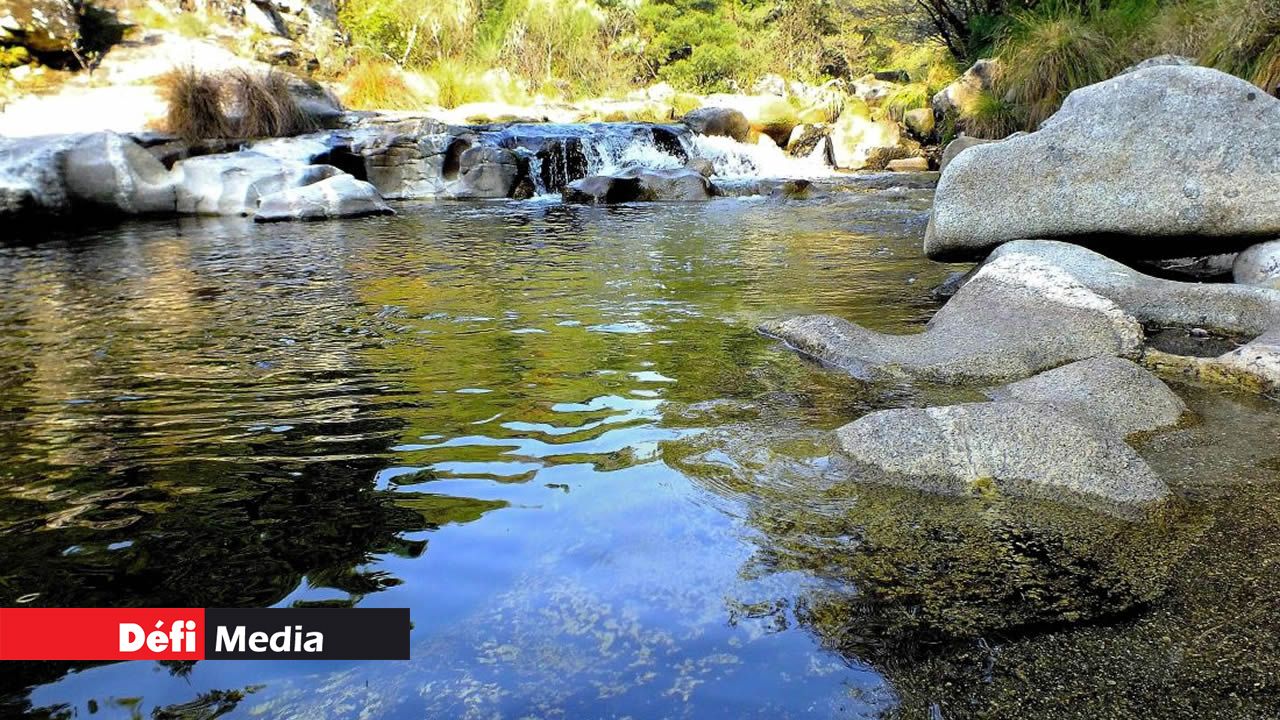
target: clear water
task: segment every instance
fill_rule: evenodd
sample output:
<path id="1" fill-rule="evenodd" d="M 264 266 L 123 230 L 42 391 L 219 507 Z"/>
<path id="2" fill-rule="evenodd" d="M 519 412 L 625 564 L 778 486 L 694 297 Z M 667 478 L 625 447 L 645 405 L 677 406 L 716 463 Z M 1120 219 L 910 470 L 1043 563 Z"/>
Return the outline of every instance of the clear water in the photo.
<path id="1" fill-rule="evenodd" d="M 1242 513 L 1270 506 L 1277 426 L 1266 403 L 1185 389 L 1208 418 L 1151 450 L 1190 500 L 1170 516 L 1138 524 L 995 500 L 953 501 L 845 483 L 826 432 L 872 409 L 963 397 L 939 388 L 866 386 L 806 362 L 753 331 L 763 318 L 822 310 L 895 332 L 919 326 L 937 307 L 927 291 L 953 269 L 920 259 L 918 238 L 931 193 L 874 182 L 807 202 L 728 198 L 700 204 L 589 208 L 546 202 L 403 205 L 398 217 L 263 227 L 241 219 L 150 222 L 7 241 L 0 249 L 0 602 L 7 606 L 374 606 L 412 608 L 414 657 L 409 663 L 239 662 L 8 665 L 0 682 L 0 715 L 126 717 L 522 718 L 527 717 L 1051 717 L 1045 707 L 1099 713 L 1098 702 L 1146 687 L 1152 703 L 1233 697 L 1241 714 L 1265 710 L 1273 665 L 1233 666 L 1240 688 L 1139 641 L 1199 622 L 1214 634 L 1193 638 L 1200 648 L 1268 643 L 1279 636 L 1267 621 L 1250 623 L 1243 641 L 1221 607 L 1178 579 L 1212 561 L 1224 583 L 1254 578 L 1231 607 L 1243 614 L 1280 598 L 1255 556 L 1278 557 L 1274 515 Z M 1254 518 L 1225 541 L 1217 517 Z M 1080 657 L 1118 667 L 1112 687 Z M 1204 456 L 1230 438 L 1229 467 Z"/>

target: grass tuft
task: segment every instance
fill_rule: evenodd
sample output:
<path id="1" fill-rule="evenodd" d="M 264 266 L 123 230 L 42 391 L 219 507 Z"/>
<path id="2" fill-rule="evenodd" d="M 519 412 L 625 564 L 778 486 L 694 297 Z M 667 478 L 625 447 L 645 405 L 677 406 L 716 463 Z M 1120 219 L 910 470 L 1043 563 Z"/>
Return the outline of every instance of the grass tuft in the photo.
<path id="1" fill-rule="evenodd" d="M 159 86 L 163 97 L 167 104 L 166 130 L 188 141 L 229 136 L 232 130 L 232 124 L 224 110 L 225 84 L 223 80 L 214 76 L 201 73 L 190 67 L 175 69 L 161 78 Z"/>

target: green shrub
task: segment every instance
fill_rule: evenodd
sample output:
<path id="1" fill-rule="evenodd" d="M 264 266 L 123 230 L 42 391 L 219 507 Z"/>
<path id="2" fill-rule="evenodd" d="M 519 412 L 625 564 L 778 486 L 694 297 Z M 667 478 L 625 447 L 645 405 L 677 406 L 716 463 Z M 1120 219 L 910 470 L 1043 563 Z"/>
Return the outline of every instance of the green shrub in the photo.
<path id="1" fill-rule="evenodd" d="M 1074 89 L 1109 78 L 1118 70 L 1121 62 L 1115 43 L 1083 14 L 1066 3 L 1054 3 L 1039 11 L 1018 13 L 1014 16 L 1009 33 L 999 46 L 1003 72 L 998 86 L 1006 99 L 1016 107 L 1025 129 L 1033 130 L 1059 107 L 1063 99 Z"/>
<path id="2" fill-rule="evenodd" d="M 995 139 L 1003 138 L 1020 129 L 1021 119 L 1020 114 L 1013 104 L 990 92 L 982 92 L 972 101 L 960 109 L 960 115 L 966 134 L 977 137 Z M 949 130 L 944 128 L 944 134 Z"/>

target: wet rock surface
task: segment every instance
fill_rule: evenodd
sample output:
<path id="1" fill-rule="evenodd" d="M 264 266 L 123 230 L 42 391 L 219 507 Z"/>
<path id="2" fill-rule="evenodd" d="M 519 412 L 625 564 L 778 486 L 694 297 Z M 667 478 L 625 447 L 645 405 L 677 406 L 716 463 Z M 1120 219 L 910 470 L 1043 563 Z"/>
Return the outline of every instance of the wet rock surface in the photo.
<path id="1" fill-rule="evenodd" d="M 944 494 L 959 495 L 993 492 L 1092 505 L 1143 508 L 1168 496 L 1167 487 L 1122 439 L 1044 404 L 1025 404 L 1018 402 L 992 402 L 917 409 L 885 410 L 868 415 L 837 431 L 841 449 L 863 470 L 859 479 L 902 485 Z"/>

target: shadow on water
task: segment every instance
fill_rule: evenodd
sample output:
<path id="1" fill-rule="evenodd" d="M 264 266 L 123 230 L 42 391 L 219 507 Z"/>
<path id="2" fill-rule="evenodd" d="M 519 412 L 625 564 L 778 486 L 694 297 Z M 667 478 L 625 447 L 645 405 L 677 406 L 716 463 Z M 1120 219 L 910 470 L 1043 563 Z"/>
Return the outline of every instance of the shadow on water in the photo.
<path id="1" fill-rule="evenodd" d="M 1274 615 L 1280 604 L 1280 515 L 1277 511 L 1280 423 L 1272 401 L 1178 384 L 1196 420 L 1139 442 L 1142 453 L 1172 486 L 1178 498 L 1141 520 L 1123 520 L 1056 505 L 987 494 L 969 498 L 933 497 L 908 489 L 847 482 L 854 471 L 830 457 L 833 439 L 818 432 L 806 443 L 796 443 L 797 431 L 771 417 L 668 445 L 666 458 L 716 494 L 748 498 L 744 519 L 755 530 L 755 551 L 741 572 L 748 577 L 797 572 L 818 581 L 785 603 L 748 606 L 743 612 L 805 627 L 823 646 L 884 673 L 896 697 L 883 715 L 896 718 L 1255 718 L 1280 716 L 1280 623 Z"/>

